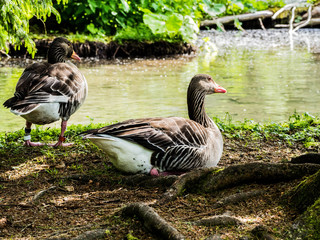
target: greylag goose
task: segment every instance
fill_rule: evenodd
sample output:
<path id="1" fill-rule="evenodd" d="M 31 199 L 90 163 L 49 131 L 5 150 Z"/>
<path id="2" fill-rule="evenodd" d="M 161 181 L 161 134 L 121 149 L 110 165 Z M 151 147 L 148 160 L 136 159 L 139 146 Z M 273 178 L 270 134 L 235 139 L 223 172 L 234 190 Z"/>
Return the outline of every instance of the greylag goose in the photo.
<path id="1" fill-rule="evenodd" d="M 87 131 L 83 133 L 84 138 L 90 139 L 95 144 L 107 153 L 107 155 L 116 168 L 125 172 L 132 173 L 145 173 L 156 176 L 182 173 L 197 168 L 206 168 L 216 166 L 220 159 L 223 149 L 223 139 L 219 129 L 211 118 L 206 114 L 204 106 L 205 95 L 216 93 L 224 93 L 227 91 L 217 84 L 209 75 L 203 74 L 198 74 L 193 77 L 189 85 L 187 95 L 187 99 L 189 119 L 178 117 L 156 118 L 133 119 L 100 128 Z"/>
<path id="2" fill-rule="evenodd" d="M 11 110 L 11 112 L 26 119 L 26 123 L 24 141 L 26 146 L 38 146 L 44 144 L 31 142 L 31 128 L 32 124 L 37 124 L 42 125 L 51 123 L 62 119 L 61 126 L 61 133 L 58 142 L 52 146 L 66 146 L 71 145 L 63 143 L 65 140 L 64 133 L 66 129 L 67 122 L 71 115 L 81 106 L 85 99 L 87 94 L 87 83 L 85 78 L 76 66 L 65 59 L 71 58 L 80 61 L 80 57 L 74 52 L 71 42 L 64 38 L 60 37 L 54 39 L 49 48 L 48 53 L 48 62 L 42 63 L 35 63 L 27 67 L 22 74 L 16 86 L 16 90 L 13 97 L 7 100 L 3 105 Z"/>

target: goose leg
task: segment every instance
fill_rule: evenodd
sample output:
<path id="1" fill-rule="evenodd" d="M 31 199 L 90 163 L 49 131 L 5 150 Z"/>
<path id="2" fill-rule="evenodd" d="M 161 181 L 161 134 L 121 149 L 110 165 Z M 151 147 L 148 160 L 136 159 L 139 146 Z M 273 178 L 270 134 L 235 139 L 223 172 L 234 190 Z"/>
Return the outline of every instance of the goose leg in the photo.
<path id="1" fill-rule="evenodd" d="M 63 120 L 62 119 L 61 126 L 61 134 L 60 134 L 58 142 L 55 144 L 50 146 L 56 147 L 60 146 L 64 146 L 63 147 L 74 145 L 71 143 L 62 143 L 64 142 L 66 138 L 64 136 L 64 132 L 66 131 L 67 125 L 67 121 Z"/>
<path id="2" fill-rule="evenodd" d="M 31 129 L 32 123 L 27 121 L 26 122 L 25 132 L 24 141 L 24 145 L 27 146 L 33 147 L 34 146 L 41 146 L 45 144 L 38 142 L 31 142 Z"/>

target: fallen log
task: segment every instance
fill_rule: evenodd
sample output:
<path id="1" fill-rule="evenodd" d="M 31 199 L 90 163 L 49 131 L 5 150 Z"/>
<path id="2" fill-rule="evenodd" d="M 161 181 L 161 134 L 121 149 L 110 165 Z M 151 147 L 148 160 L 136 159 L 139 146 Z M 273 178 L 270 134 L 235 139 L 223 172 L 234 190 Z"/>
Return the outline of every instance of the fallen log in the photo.
<path id="1" fill-rule="evenodd" d="M 186 238 L 181 234 L 172 226 L 157 214 L 152 207 L 150 207 L 143 203 L 133 203 L 124 207 L 121 212 L 123 216 L 136 216 L 143 221 L 144 226 L 152 233 L 157 233 L 157 237 L 160 237 L 161 239 L 176 240 L 181 240 Z"/>
<path id="2" fill-rule="evenodd" d="M 241 14 L 239 15 L 227 16 L 211 20 L 205 20 L 200 23 L 200 27 L 207 27 L 214 26 L 220 24 L 226 24 L 234 22 L 237 18 L 240 22 L 246 21 L 255 20 L 266 18 L 269 18 L 273 16 L 273 12 L 268 10 L 264 10 L 266 11 L 260 11 L 253 13 Z"/>
<path id="3" fill-rule="evenodd" d="M 308 26 L 315 26 L 320 25 L 320 18 L 312 18 L 314 19 L 310 19 L 310 21 L 303 27 Z M 291 26 L 288 24 L 277 24 L 273 27 L 278 28 L 287 28 Z M 303 24 L 304 23 L 308 21 L 304 21 L 299 23 L 295 23 L 294 22 L 293 27 L 297 27 Z"/>

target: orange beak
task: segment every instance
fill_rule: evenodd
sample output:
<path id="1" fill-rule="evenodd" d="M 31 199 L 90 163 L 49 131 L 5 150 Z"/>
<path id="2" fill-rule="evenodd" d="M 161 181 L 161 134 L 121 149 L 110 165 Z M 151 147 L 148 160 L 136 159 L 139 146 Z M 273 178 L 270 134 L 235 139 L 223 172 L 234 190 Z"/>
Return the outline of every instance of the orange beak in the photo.
<path id="1" fill-rule="evenodd" d="M 76 60 L 80 62 L 81 60 L 81 59 L 73 50 L 72 56 L 71 54 L 71 58 Z"/>
<path id="2" fill-rule="evenodd" d="M 215 93 L 225 93 L 228 91 L 222 87 L 218 85 L 217 86 L 214 90 Z"/>

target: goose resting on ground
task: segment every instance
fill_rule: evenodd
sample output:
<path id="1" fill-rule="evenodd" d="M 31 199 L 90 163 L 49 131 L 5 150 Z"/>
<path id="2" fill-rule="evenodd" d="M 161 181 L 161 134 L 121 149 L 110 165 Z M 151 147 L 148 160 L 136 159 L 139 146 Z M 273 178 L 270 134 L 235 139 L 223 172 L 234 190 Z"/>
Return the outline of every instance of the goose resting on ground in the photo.
<path id="1" fill-rule="evenodd" d="M 90 130 L 83 133 L 85 138 L 89 139 L 100 148 L 105 151 L 113 164 L 119 169 L 125 172 L 134 173 L 149 173 L 152 175 L 165 175 L 185 172 L 197 168 L 206 168 L 216 166 L 220 159 L 223 149 L 223 141 L 222 136 L 218 128 L 211 118 L 205 112 L 204 103 L 205 95 L 215 93 L 224 93 L 227 91 L 218 85 L 209 75 L 203 74 L 198 74 L 192 78 L 189 86 L 187 96 L 189 119 L 178 117 L 134 119 L 121 122 L 98 129 Z"/>
<path id="2" fill-rule="evenodd" d="M 22 74 L 17 84 L 14 96 L 6 101 L 3 105 L 8 108 L 10 108 L 13 113 L 26 119 L 26 124 L 24 140 L 26 146 L 39 146 L 44 144 L 31 142 L 31 138 L 30 133 L 32 124 L 38 124 L 42 125 L 51 123 L 62 119 L 61 126 L 61 133 L 58 141 L 54 146 L 67 146 L 71 144 L 64 144 L 65 139 L 64 134 L 68 120 L 73 113 L 81 106 L 85 99 L 87 94 L 87 83 L 85 78 L 76 66 L 70 62 L 65 62 L 68 57 L 80 61 L 79 57 L 73 50 L 72 44 L 66 39 L 60 37 L 54 39 L 49 48 L 48 53 L 48 62 L 44 63 L 35 63 L 27 67 Z"/>

